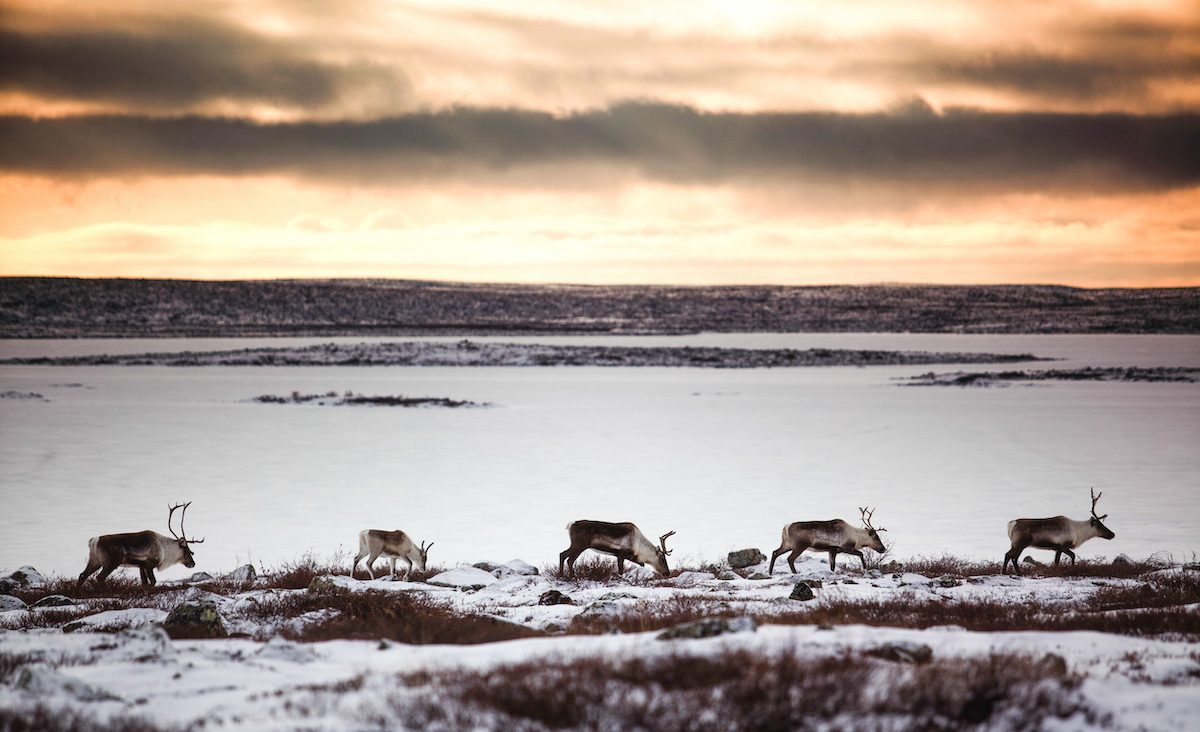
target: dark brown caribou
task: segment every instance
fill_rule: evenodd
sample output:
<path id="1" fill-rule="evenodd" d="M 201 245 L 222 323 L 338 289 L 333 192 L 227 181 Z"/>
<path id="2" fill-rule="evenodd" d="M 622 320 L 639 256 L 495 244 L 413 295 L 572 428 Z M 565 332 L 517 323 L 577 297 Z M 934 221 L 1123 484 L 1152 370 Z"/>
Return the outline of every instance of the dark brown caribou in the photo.
<path id="1" fill-rule="evenodd" d="M 648 565 L 661 575 L 666 576 L 670 573 L 666 558 L 671 552 L 666 549 L 665 541 L 676 532 L 671 531 L 659 537 L 660 545 L 656 547 L 644 536 L 635 524 L 627 522 L 617 523 L 589 520 L 578 520 L 567 525 L 571 543 L 569 548 L 560 553 L 559 573 L 562 573 L 564 560 L 572 572 L 578 556 L 587 549 L 614 555 L 617 559 L 617 569 L 619 574 L 624 572 L 624 562 L 628 560 L 641 566 Z"/>
<path id="2" fill-rule="evenodd" d="M 167 537 L 150 530 L 140 532 L 104 535 L 91 538 L 89 542 L 89 557 L 87 566 L 79 576 L 77 588 L 97 569 L 101 570 L 96 583 L 103 585 L 108 576 L 120 566 L 134 566 L 139 567 L 142 585 L 155 585 L 157 580 L 154 574 L 155 569 L 165 569 L 179 562 L 189 569 L 195 566 L 193 554 L 189 545 L 201 543 L 205 540 L 186 539 L 183 524 L 189 502 L 169 507 L 168 524 L 172 537 Z M 174 511 L 182 507 L 179 532 L 177 536 L 171 524 Z"/>
<path id="3" fill-rule="evenodd" d="M 1098 537 L 1110 540 L 1116 536 L 1102 522 L 1108 515 L 1097 516 L 1095 506 L 1102 494 L 1097 495 L 1091 488 L 1091 518 L 1079 521 L 1062 516 L 1038 519 L 1016 519 L 1008 523 L 1008 533 L 1012 548 L 1005 554 L 1001 572 L 1005 574 L 1010 560 L 1016 574 L 1020 576 L 1019 561 L 1020 556 L 1026 547 L 1055 550 L 1054 564 L 1059 565 L 1062 554 L 1068 554 L 1074 567 L 1077 559 L 1073 550 L 1091 538 Z"/>
<path id="4" fill-rule="evenodd" d="M 794 562 L 805 549 L 828 552 L 830 569 L 835 570 L 837 553 L 845 553 L 858 556 L 865 566 L 865 559 L 861 550 L 867 547 L 883 554 L 886 550 L 878 534 L 883 528 L 876 529 L 870 525 L 873 509 L 860 508 L 865 528 L 859 529 L 840 519 L 825 521 L 797 522 L 786 525 L 782 530 L 782 545 L 772 553 L 768 573 L 772 573 L 776 559 L 782 554 L 790 551 L 787 561 L 792 573 L 797 573 Z"/>

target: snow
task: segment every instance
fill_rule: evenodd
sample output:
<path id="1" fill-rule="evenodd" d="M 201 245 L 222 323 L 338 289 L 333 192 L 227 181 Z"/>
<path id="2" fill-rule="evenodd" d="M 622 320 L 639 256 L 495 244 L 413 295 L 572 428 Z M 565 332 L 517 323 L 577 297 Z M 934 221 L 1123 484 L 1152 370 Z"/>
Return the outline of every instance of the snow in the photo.
<path id="1" fill-rule="evenodd" d="M 278 638 L 277 629 L 254 624 L 240 610 L 266 596 L 306 590 L 249 589 L 226 597 L 180 585 L 180 600 L 215 599 L 231 631 L 257 637 L 198 641 L 170 641 L 157 625 L 167 613 L 153 608 L 101 612 L 84 618 L 74 633 L 45 629 L 0 631 L 0 654 L 35 654 L 40 660 L 0 688 L 0 707 L 22 708 L 37 702 L 82 710 L 102 718 L 125 714 L 143 716 L 162 724 L 218 726 L 229 730 L 359 730 L 403 688 L 394 675 L 459 668 L 485 671 L 504 665 L 546 658 L 646 658 L 681 652 L 713 655 L 731 647 L 768 653 L 793 652 L 814 659 L 866 652 L 885 644 L 931 647 L 934 658 L 985 658 L 994 653 L 1057 654 L 1084 680 L 1079 693 L 1094 717 L 1053 720 L 1050 729 L 1191 730 L 1200 715 L 1200 643 L 1163 638 L 1142 638 L 1092 632 L 974 632 L 951 626 L 921 630 L 849 625 L 826 628 L 733 622 L 735 633 L 700 639 L 658 640 L 658 633 L 562 635 L 467 646 L 428 645 L 346 640 L 301 644 Z M 948 587 L 920 574 L 828 569 L 824 554 L 805 554 L 798 562 L 798 573 L 780 572 L 765 580 L 722 580 L 710 572 L 688 571 L 667 580 L 628 576 L 607 583 L 508 573 L 500 577 L 466 565 L 446 572 L 448 585 L 324 576 L 317 583 L 356 591 L 425 592 L 465 613 L 491 616 L 535 628 L 565 629 L 573 617 L 634 612 L 642 603 L 693 597 L 730 611 L 736 617 L 785 611 L 796 605 L 786 599 L 797 580 L 821 580 L 814 603 L 904 597 L 913 603 L 987 600 L 1002 603 L 1032 603 L 1068 611 L 1075 602 L 1106 585 L 1129 586 L 1140 580 L 982 576 Z M 550 588 L 569 595 L 575 604 L 543 606 L 537 599 Z M 320 619 L 316 614 L 291 621 L 300 624 Z M 7 621 L 29 611 L 0 613 Z M 476 591 L 463 588 L 474 581 L 485 585 Z M 127 627 L 113 635 L 101 629 Z M 749 571 L 766 571 L 765 561 Z"/>

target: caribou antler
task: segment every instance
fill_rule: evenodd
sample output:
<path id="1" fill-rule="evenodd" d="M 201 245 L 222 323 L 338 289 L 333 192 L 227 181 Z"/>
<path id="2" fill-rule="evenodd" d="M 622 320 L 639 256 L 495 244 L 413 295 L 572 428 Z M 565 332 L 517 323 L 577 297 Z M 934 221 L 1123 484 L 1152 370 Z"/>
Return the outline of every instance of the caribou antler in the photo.
<path id="1" fill-rule="evenodd" d="M 423 554 L 427 553 L 430 548 L 435 544 L 432 542 L 427 546 L 426 546 L 424 541 L 422 541 L 420 549 L 420 553 Z"/>
<path id="2" fill-rule="evenodd" d="M 660 537 L 660 546 L 665 556 L 666 555 L 670 555 L 673 550 L 667 550 L 665 546 L 665 540 L 676 533 L 675 531 L 671 531 L 661 536 Z"/>
<path id="3" fill-rule="evenodd" d="M 870 522 L 873 515 L 874 509 L 868 509 L 860 506 L 860 511 L 862 515 L 862 519 L 865 527 L 870 530 L 879 531 L 886 531 L 886 528 L 876 528 L 872 526 Z"/>
<path id="4" fill-rule="evenodd" d="M 184 528 L 184 522 L 187 509 L 191 502 L 181 504 L 177 504 L 169 507 L 168 527 L 174 537 L 178 540 L 186 541 L 188 543 L 203 543 L 204 539 L 195 540 L 186 538 L 186 534 Z M 176 535 L 171 523 L 174 511 L 180 508 L 184 509 L 181 512 L 179 535 Z"/>
<path id="5" fill-rule="evenodd" d="M 1092 504 L 1091 511 L 1092 517 L 1102 521 L 1103 519 L 1107 518 L 1107 513 L 1101 516 L 1097 516 L 1095 509 L 1096 504 L 1102 495 L 1102 492 L 1098 495 L 1094 493 L 1094 488 L 1090 488 Z"/>

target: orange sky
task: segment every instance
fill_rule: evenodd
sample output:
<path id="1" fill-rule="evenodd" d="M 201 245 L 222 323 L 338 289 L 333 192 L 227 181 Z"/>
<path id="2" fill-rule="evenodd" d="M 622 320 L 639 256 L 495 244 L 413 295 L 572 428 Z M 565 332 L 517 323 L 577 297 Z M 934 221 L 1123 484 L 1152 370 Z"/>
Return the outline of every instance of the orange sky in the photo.
<path id="1" fill-rule="evenodd" d="M 787 2 L 354 2 L 0 2 L 0 274 L 195 278 L 360 277 L 583 283 L 1052 283 L 1091 287 L 1198 286 L 1200 282 L 1200 8 L 1195 2 L 1071 2 L 1035 1 L 809 3 Z"/>

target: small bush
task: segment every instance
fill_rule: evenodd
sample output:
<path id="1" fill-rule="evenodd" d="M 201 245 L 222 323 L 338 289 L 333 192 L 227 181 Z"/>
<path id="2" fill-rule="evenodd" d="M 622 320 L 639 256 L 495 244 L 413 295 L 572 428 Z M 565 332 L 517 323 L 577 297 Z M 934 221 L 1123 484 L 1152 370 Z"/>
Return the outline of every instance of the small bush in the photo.
<path id="1" fill-rule="evenodd" d="M 0 732 L 166 732 L 182 728 L 171 726 L 162 726 L 139 717 L 127 717 L 115 715 L 102 721 L 85 713 L 59 707 L 52 708 L 40 704 L 30 708 L 23 709 L 0 707 Z"/>

